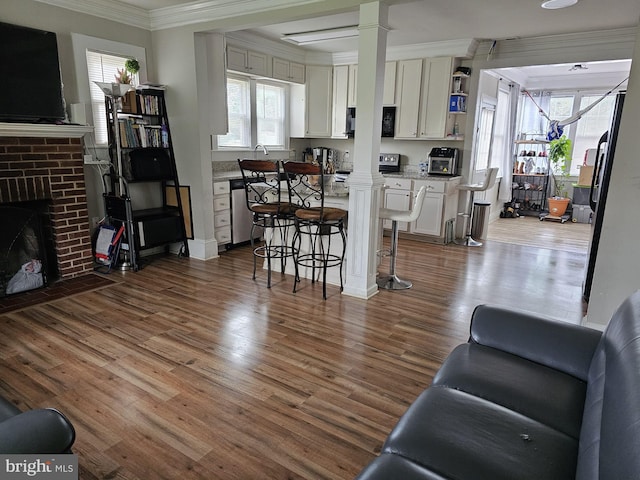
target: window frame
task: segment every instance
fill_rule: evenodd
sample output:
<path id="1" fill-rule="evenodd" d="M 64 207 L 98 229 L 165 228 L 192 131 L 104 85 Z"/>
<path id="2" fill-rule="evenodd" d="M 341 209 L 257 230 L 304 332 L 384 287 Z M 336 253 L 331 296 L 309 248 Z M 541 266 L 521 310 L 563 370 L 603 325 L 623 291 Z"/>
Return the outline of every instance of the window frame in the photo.
<path id="1" fill-rule="evenodd" d="M 138 73 L 138 79 L 139 83 L 143 83 L 147 81 L 147 73 L 146 50 L 144 47 L 89 36 L 76 33 L 71 33 L 72 45 L 77 83 L 78 97 L 79 103 L 86 104 L 91 111 L 90 123 L 93 127 L 93 112 L 91 106 L 90 83 L 88 73 L 88 68 L 86 54 L 87 50 L 119 56 L 137 59 L 140 65 L 140 69 Z M 106 144 L 99 144 L 100 147 L 106 147 Z"/>
<path id="2" fill-rule="evenodd" d="M 563 97 L 572 97 L 572 112 L 568 115 L 572 115 L 580 110 L 580 106 L 583 98 L 594 96 L 599 97 L 604 95 L 608 91 L 601 89 L 590 89 L 586 90 L 555 90 L 549 91 L 550 101 L 554 98 Z M 564 127 L 564 134 L 572 141 L 571 152 L 571 162 L 568 166 L 571 178 L 579 176 L 579 166 L 583 160 L 583 154 L 580 154 L 577 158 L 575 153 L 576 137 L 579 129 L 578 126 L 580 119 L 578 121 Z M 612 119 L 614 106 L 613 104 L 610 114 Z M 592 148 L 596 147 L 597 143 L 596 141 Z M 558 118 L 557 120 L 561 120 L 564 118 Z M 556 120 L 551 114 L 552 119 Z M 589 111 L 585 116 L 590 113 Z"/>
<path id="3" fill-rule="evenodd" d="M 99 80 L 91 80 L 91 74 L 89 74 L 89 88 L 91 99 L 90 103 L 94 128 L 94 137 L 97 145 L 106 145 L 108 142 L 108 129 L 106 121 L 106 107 L 104 99 L 105 97 L 103 92 L 94 82 Z M 118 55 L 86 49 L 87 65 L 87 70 L 89 70 L 89 56 L 99 57 L 101 63 L 100 72 L 102 74 L 99 81 L 106 82 L 114 82 L 116 73 L 110 72 L 114 77 L 104 78 L 105 72 L 103 66 L 106 59 L 109 66 L 113 68 L 124 68 L 125 61 L 132 57 Z M 131 76 L 134 84 L 139 83 L 138 73 Z M 111 57 L 107 59 L 104 57 Z"/>
<path id="4" fill-rule="evenodd" d="M 290 87 L 288 83 L 266 78 L 243 75 L 236 72 L 227 71 L 227 78 L 245 81 L 249 81 L 250 103 L 250 144 L 248 147 L 232 146 L 223 146 L 219 145 L 219 137 L 224 135 L 213 135 L 213 150 L 217 151 L 232 152 L 236 151 L 241 152 L 252 151 L 255 144 L 262 143 L 258 141 L 256 91 L 257 84 L 261 84 L 279 87 L 283 89 L 283 120 L 282 124 L 283 134 L 283 145 L 275 145 L 263 144 L 271 151 L 288 151 L 290 143 L 289 127 L 290 117 L 289 113 L 290 99 Z"/>

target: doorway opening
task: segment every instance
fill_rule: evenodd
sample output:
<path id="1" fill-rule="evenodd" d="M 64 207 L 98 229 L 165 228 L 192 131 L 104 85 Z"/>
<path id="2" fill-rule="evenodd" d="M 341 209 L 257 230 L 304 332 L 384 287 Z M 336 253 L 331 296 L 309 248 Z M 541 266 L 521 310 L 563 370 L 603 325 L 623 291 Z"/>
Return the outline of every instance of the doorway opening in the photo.
<path id="1" fill-rule="evenodd" d="M 615 92 L 608 96 L 578 121 L 565 128 L 565 133 L 572 141 L 571 161 L 567 165 L 570 175 L 567 182 L 568 197 L 572 200 L 570 214 L 566 222 L 540 221 L 540 214 L 546 210 L 546 198 L 552 194 L 553 174 L 547 161 L 548 147 L 546 136 L 549 121 L 539 112 L 541 108 L 553 119 L 565 119 L 599 99 L 629 75 L 631 60 L 617 61 L 582 63 L 579 69 L 573 64 L 544 65 L 487 70 L 481 71 L 478 113 L 488 97 L 494 96 L 497 105 L 493 129 L 491 135 L 490 164 L 500 168 L 500 187 L 492 199 L 492 221 L 488 234 L 490 239 L 511 243 L 531 244 L 548 248 L 571 249 L 587 253 L 591 232 L 589 224 L 591 209 L 587 206 L 588 189 L 584 183 L 590 183 L 589 169 L 598 139 L 611 125 Z M 509 113 L 499 113 L 500 105 L 510 102 Z M 532 141 L 525 146 L 522 141 Z M 626 88 L 626 81 L 619 88 Z"/>

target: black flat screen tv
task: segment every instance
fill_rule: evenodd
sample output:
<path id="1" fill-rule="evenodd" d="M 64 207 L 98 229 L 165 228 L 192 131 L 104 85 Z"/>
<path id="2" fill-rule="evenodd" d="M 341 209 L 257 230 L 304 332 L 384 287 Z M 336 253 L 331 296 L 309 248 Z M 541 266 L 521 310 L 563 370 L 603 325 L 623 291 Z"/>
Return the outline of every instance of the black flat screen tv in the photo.
<path id="1" fill-rule="evenodd" d="M 3 67 L 2 84 L 0 91 L 0 122 L 56 123 L 65 119 L 65 115 L 56 33 L 0 22 L 0 63 Z"/>

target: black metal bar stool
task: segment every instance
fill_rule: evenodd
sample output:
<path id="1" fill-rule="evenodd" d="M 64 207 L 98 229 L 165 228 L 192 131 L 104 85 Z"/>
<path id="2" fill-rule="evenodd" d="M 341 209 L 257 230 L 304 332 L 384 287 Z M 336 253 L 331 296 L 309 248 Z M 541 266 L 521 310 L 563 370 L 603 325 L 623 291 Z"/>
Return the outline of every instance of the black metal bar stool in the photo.
<path id="1" fill-rule="evenodd" d="M 392 221 L 392 228 L 390 254 L 390 267 L 389 274 L 378 276 L 376 282 L 379 288 L 394 290 L 407 289 L 412 287 L 412 282 L 400 279 L 396 274 L 396 266 L 398 243 L 398 222 L 412 222 L 416 220 L 421 212 L 427 190 L 427 186 L 422 186 L 414 198 L 413 208 L 409 211 L 397 210 L 385 208 L 380 208 L 379 215 L 379 219 L 387 219 Z"/>
<path id="2" fill-rule="evenodd" d="M 312 283 L 316 281 L 316 270 L 322 273 L 323 291 L 323 297 L 326 301 L 326 287 L 327 269 L 331 267 L 338 267 L 340 271 L 340 291 L 343 291 L 343 274 L 342 270 L 346 249 L 346 225 L 347 211 L 339 208 L 325 207 L 325 185 L 330 179 L 330 175 L 323 175 L 323 163 L 317 164 L 290 161 L 283 164 L 283 169 L 286 174 L 290 200 L 292 207 L 295 211 L 294 216 L 296 228 L 292 244 L 294 249 L 295 279 L 293 291 L 295 294 L 297 284 L 300 280 L 300 267 L 311 268 Z M 332 239 L 338 235 L 343 243 L 341 247 L 332 249 Z"/>
<path id="3" fill-rule="evenodd" d="M 498 168 L 493 167 L 487 170 L 486 175 L 482 183 L 478 184 L 463 184 L 458 186 L 458 190 L 465 190 L 470 192 L 467 204 L 464 213 L 463 211 L 457 214 L 464 219 L 464 227 L 465 237 L 461 239 L 456 239 L 454 242 L 459 245 L 470 246 L 481 246 L 482 242 L 477 241 L 472 238 L 472 222 L 474 202 L 474 193 L 478 191 L 486 191 L 494 185 L 498 174 Z"/>
<path id="4" fill-rule="evenodd" d="M 247 207 L 252 213 L 253 219 L 250 239 L 253 252 L 253 279 L 256 279 L 256 264 L 259 257 L 267 260 L 267 287 L 271 288 L 271 263 L 273 259 L 281 259 L 281 274 L 285 273 L 286 258 L 293 256 L 293 248 L 289 241 L 289 228 L 294 226 L 293 211 L 288 201 L 282 201 L 281 190 L 281 174 L 279 162 L 266 160 L 239 160 L 238 161 L 243 178 L 246 196 Z M 264 230 L 264 241 L 260 246 L 255 246 L 255 232 L 258 227 Z"/>

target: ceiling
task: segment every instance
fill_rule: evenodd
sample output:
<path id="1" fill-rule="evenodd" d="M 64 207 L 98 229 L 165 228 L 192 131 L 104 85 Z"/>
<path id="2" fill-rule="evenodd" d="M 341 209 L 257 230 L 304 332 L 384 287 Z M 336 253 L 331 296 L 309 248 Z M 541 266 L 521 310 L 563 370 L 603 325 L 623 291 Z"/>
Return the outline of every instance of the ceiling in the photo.
<path id="1" fill-rule="evenodd" d="M 387 47 L 397 47 L 467 39 L 488 40 L 497 40 L 605 30 L 637 26 L 640 18 L 640 0 L 596 0 L 580 0 L 572 7 L 556 10 L 542 9 L 539 0 L 388 0 L 389 8 Z M 271 5 L 262 1 L 231 2 L 223 0 L 92 0 L 98 3 L 123 5 L 147 13 L 151 16 L 179 16 L 199 12 L 198 21 L 209 20 L 202 17 L 202 12 L 214 12 L 221 8 L 230 9 L 237 8 L 238 12 L 249 13 L 253 8 L 267 10 Z M 352 7 L 343 13 L 305 18 L 273 24 L 273 15 L 262 15 L 265 25 L 253 25 L 249 32 L 277 41 L 285 34 L 358 24 L 358 7 Z M 312 44 L 302 47 L 311 51 L 336 53 L 358 51 L 357 38 L 351 38 Z M 587 70 L 570 72 L 575 76 L 588 76 L 611 68 L 616 71 L 630 67 L 626 64 L 589 64 Z M 520 69 L 510 71 L 515 75 L 546 77 L 550 71 L 538 68 L 534 71 Z M 570 65 L 557 67 L 557 74 L 566 75 Z M 49 3 L 65 3 L 69 0 L 40 0 Z M 351 6 L 358 2 L 344 2 Z M 306 3 L 317 3 L 312 0 Z"/>

